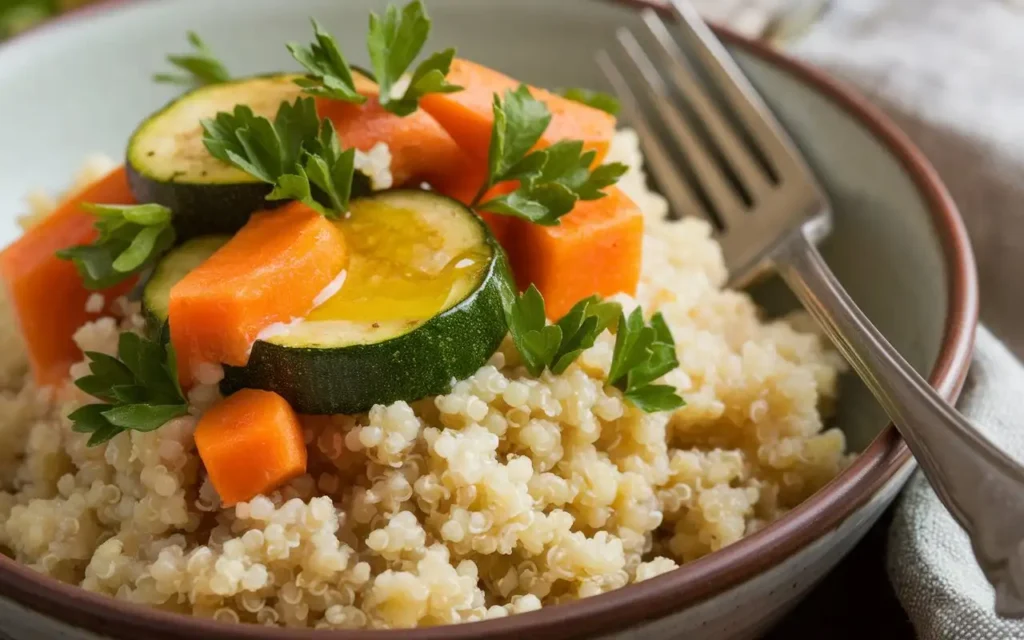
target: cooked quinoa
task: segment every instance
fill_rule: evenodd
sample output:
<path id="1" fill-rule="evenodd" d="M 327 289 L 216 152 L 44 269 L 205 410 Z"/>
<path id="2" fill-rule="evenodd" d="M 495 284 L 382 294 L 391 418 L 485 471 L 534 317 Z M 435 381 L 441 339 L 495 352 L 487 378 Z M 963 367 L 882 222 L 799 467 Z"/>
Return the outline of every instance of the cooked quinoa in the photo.
<path id="1" fill-rule="evenodd" d="M 55 391 L 32 387 L 13 322 L 0 323 L 0 490 L 0 543 L 13 558 L 60 580 L 124 600 L 228 621 L 315 628 L 412 627 L 501 617 L 603 592 L 653 577 L 739 540 L 791 509 L 836 475 L 846 461 L 843 433 L 824 427 L 823 414 L 833 403 L 841 362 L 817 335 L 798 331 L 784 321 L 764 322 L 747 294 L 723 289 L 727 272 L 708 226 L 696 220 L 666 222 L 667 203 L 646 188 L 635 134 L 623 130 L 615 139 L 610 157 L 633 167 L 619 184 L 646 213 L 643 276 L 636 297 L 617 296 L 624 306 L 663 312 L 676 339 L 680 367 L 666 376 L 688 403 L 673 413 L 642 413 L 604 383 L 615 339 L 608 333 L 562 374 L 530 378 L 509 340 L 472 378 L 458 382 L 448 395 L 375 407 L 366 415 L 313 417 L 303 422 L 309 451 L 308 473 L 271 494 L 223 510 L 195 452 L 192 434 L 199 414 L 218 399 L 219 367 L 204 372 L 189 397 L 192 412 L 151 433 L 124 432 L 102 447 L 86 448 L 87 435 L 72 433 L 65 414 L 86 399 L 72 384 Z M 141 331 L 138 305 L 121 300 L 116 315 L 84 325 L 74 337 L 82 349 L 114 353 L 120 331 Z M 37 194 L 27 225 L 45 215 L 53 201 Z M 385 150 L 367 155 L 368 165 L 386 164 Z M 82 181 L 110 166 L 97 159 Z M 78 363 L 70 377 L 87 374 L 87 363 Z"/>

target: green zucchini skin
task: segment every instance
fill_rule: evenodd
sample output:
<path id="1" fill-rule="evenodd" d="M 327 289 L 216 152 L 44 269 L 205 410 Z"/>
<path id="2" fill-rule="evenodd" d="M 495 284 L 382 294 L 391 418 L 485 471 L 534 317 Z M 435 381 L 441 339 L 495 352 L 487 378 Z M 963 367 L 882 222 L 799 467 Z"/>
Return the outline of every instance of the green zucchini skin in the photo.
<path id="1" fill-rule="evenodd" d="M 412 401 L 450 391 L 454 382 L 469 377 L 485 364 L 498 348 L 508 331 L 503 304 L 513 292 L 511 271 L 503 251 L 480 217 L 456 202 L 481 225 L 493 256 L 477 288 L 457 304 L 407 333 L 376 343 L 323 348 L 286 346 L 260 340 L 254 343 L 248 364 L 243 367 L 226 367 L 220 390 L 226 395 L 243 388 L 255 388 L 273 391 L 284 397 L 297 412 L 308 414 L 352 414 L 366 411 L 376 404 L 386 405 L 401 400 Z"/>
<path id="2" fill-rule="evenodd" d="M 264 183 L 241 183 L 220 185 L 162 182 L 148 178 L 128 162 L 126 168 L 129 185 L 134 196 L 140 202 L 154 202 L 170 208 L 174 213 L 172 221 L 180 242 L 204 235 L 233 234 L 243 227 L 255 211 L 275 209 L 288 201 L 269 201 L 265 198 L 273 189 L 272 185 Z"/>
<path id="3" fill-rule="evenodd" d="M 273 187 L 213 157 L 204 147 L 201 120 L 214 117 L 219 111 L 230 111 L 238 104 L 248 104 L 256 114 L 273 119 L 282 100 L 290 102 L 301 94 L 301 88 L 294 84 L 295 74 L 270 74 L 240 79 L 231 82 L 197 88 L 177 98 L 144 120 L 130 137 L 126 154 L 126 170 L 131 191 L 138 202 L 154 202 L 168 207 L 174 212 L 173 223 L 180 240 L 213 234 L 231 234 L 243 227 L 253 212 L 279 207 L 286 202 L 265 200 Z"/>
<path id="4" fill-rule="evenodd" d="M 508 330 L 502 307 L 500 287 L 508 285 L 509 272 L 503 256 L 493 263 L 485 284 L 460 304 L 435 317 L 412 332 L 375 344 L 329 349 L 287 347 L 264 341 L 256 341 L 246 367 L 226 367 L 221 389 L 225 396 L 243 388 L 255 388 L 274 391 L 286 399 L 297 412 L 308 414 L 352 414 L 366 411 L 376 404 L 387 405 L 399 400 L 412 401 L 450 391 L 454 382 L 471 376 L 495 353 Z"/>
<path id="5" fill-rule="evenodd" d="M 193 269 L 206 260 L 231 238 L 226 235 L 213 235 L 194 238 L 183 243 L 163 256 L 144 285 L 141 298 L 143 315 L 150 329 L 157 330 L 167 321 L 171 288 Z"/>

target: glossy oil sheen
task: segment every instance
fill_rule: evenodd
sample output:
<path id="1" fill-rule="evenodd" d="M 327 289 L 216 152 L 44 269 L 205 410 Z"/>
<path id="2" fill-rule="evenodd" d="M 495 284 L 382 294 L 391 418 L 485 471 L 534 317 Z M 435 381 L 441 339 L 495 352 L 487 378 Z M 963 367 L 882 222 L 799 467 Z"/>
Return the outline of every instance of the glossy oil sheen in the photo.
<path id="1" fill-rule="evenodd" d="M 410 208 L 393 206 L 372 200 L 353 201 L 350 211 L 338 224 L 344 233 L 350 257 L 345 278 L 340 290 L 306 316 L 309 322 L 342 320 L 357 322 L 424 321 L 455 304 L 479 282 L 491 258 L 490 247 L 481 241 L 479 234 L 466 234 L 459 237 L 446 233 L 448 226 L 462 222 L 440 212 L 441 220 L 425 217 L 423 213 Z"/>

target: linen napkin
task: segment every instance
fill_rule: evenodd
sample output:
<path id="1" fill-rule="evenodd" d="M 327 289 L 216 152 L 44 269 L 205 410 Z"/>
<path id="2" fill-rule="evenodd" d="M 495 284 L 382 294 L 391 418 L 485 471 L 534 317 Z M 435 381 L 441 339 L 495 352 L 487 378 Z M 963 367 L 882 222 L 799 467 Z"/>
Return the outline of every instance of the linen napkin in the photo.
<path id="1" fill-rule="evenodd" d="M 1017 0 L 836 0 L 833 10 L 794 48 L 794 53 L 852 83 L 888 112 L 934 163 L 961 209 L 974 245 L 981 281 L 981 318 L 988 328 L 979 330 L 973 364 L 959 407 L 1012 455 L 1024 461 L 1024 416 L 1019 399 L 1024 395 L 1024 368 L 1011 352 L 1024 353 L 1024 294 L 1019 280 L 1024 273 L 1024 69 L 1024 6 Z M 993 591 L 975 561 L 968 538 L 944 508 L 924 477 L 918 472 L 899 501 L 888 539 L 887 566 L 895 591 L 921 638 L 987 640 L 1024 638 L 1024 621 L 1001 620 L 993 613 Z"/>

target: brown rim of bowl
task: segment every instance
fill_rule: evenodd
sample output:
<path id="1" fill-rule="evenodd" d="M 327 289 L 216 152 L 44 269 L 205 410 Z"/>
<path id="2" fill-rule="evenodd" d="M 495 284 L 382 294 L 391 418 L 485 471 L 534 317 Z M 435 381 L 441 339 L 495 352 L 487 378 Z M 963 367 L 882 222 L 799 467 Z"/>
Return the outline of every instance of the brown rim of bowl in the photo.
<path id="1" fill-rule="evenodd" d="M 42 576 L 4 556 L 0 556 L 0 594 L 45 615 L 57 613 L 64 623 L 116 638 L 144 637 L 150 640 L 179 640 L 186 637 L 222 640 L 445 640 L 545 638 L 575 638 L 596 633 L 608 633 L 679 610 L 683 604 L 693 604 L 729 589 L 776 565 L 829 532 L 866 501 L 911 459 L 909 449 L 891 424 L 840 475 L 780 520 L 728 547 L 648 581 L 583 600 L 498 620 L 401 631 L 325 631 L 282 629 L 224 623 L 154 610 L 89 592 Z M 932 166 L 893 123 L 865 99 L 821 71 L 722 27 L 715 30 L 726 43 L 737 45 L 813 87 L 866 127 L 899 161 L 926 200 L 938 229 L 949 274 L 948 291 L 949 307 L 940 354 L 928 379 L 948 400 L 957 397 L 966 376 L 977 322 L 978 286 L 972 250 L 956 206 Z M 665 8 L 649 0 L 610 0 L 637 7 Z M 91 10 L 122 4 L 127 0 L 111 0 L 87 7 Z M 75 17 L 69 16 L 56 20 L 62 23 Z"/>

